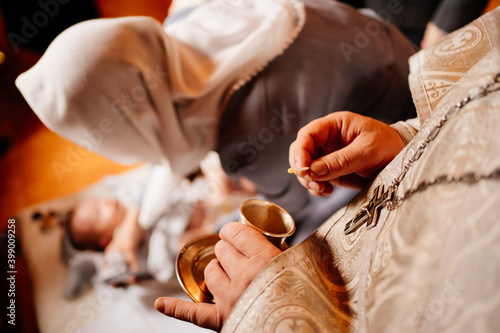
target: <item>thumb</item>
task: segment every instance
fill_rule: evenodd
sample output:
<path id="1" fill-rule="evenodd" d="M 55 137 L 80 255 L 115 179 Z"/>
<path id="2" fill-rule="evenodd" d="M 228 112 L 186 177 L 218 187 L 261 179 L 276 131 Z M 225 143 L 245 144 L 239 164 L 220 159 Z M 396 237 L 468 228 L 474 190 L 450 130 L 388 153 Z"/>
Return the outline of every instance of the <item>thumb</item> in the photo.
<path id="1" fill-rule="evenodd" d="M 346 175 L 366 172 L 374 166 L 370 165 L 375 161 L 373 160 L 370 149 L 367 149 L 367 144 L 362 137 L 358 137 L 348 145 L 340 149 L 315 160 L 312 162 L 310 167 L 313 180 L 318 181 L 329 181 Z"/>
<path id="2" fill-rule="evenodd" d="M 170 317 L 173 317 L 180 320 L 190 322 L 198 326 L 218 331 L 222 328 L 222 322 L 215 304 L 199 303 L 195 303 L 170 297 L 160 297 L 155 302 L 155 308 L 160 312 Z"/>

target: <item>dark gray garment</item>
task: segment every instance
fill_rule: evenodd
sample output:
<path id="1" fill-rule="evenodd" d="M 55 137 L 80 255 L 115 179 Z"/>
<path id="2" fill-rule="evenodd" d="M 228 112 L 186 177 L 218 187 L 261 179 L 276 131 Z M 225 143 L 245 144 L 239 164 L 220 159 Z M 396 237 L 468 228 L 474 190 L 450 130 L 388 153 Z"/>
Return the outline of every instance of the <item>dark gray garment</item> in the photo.
<path id="1" fill-rule="evenodd" d="M 370 8 L 381 14 L 381 16 L 397 26 L 404 31 L 421 31 L 423 33 L 427 24 L 430 20 L 446 32 L 451 32 L 467 24 L 480 16 L 487 4 L 489 0 L 340 0 L 359 8 Z"/>
<path id="2" fill-rule="evenodd" d="M 488 3 L 488 0 L 443 0 L 438 8 L 433 14 L 432 21 L 440 28 L 449 33 L 454 31 L 466 25 L 481 16 Z"/>
<path id="3" fill-rule="evenodd" d="M 344 4 L 329 0 L 305 0 L 307 16 L 305 27 L 295 42 L 280 56 L 273 61 L 256 77 L 237 92 L 232 98 L 222 117 L 216 150 L 220 155 L 224 171 L 236 178 L 246 175 L 257 187 L 260 194 L 289 211 L 299 225 L 306 219 L 308 224 L 319 225 L 329 215 L 351 199 L 354 193 L 339 191 L 341 197 L 317 198 L 309 195 L 294 176 L 287 173 L 289 147 L 295 138 L 298 130 L 312 120 L 338 110 L 348 110 L 389 122 L 416 117 L 408 85 L 408 57 L 415 52 L 412 45 L 395 27 L 386 25 Z M 376 26 L 380 30 L 375 34 Z M 316 217 L 312 218 L 313 209 Z"/>

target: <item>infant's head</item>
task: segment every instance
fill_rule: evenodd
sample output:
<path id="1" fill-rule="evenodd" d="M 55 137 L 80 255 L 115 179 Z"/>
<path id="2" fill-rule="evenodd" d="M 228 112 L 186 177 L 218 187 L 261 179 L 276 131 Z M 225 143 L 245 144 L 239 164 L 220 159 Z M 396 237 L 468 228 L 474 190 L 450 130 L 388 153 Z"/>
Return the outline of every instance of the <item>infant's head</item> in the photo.
<path id="1" fill-rule="evenodd" d="M 112 197 L 107 199 L 87 199 L 77 204 L 74 210 L 69 223 L 70 235 L 74 246 L 79 249 L 83 249 L 101 251 L 108 245 L 112 238 L 114 230 L 124 219 L 126 212 L 126 208 L 117 200 Z"/>

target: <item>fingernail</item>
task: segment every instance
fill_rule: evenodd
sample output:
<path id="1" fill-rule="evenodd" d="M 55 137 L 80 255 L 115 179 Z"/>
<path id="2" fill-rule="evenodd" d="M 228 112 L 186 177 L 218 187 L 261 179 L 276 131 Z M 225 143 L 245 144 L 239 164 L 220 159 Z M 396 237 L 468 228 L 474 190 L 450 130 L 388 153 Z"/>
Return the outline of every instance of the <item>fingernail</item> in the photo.
<path id="1" fill-rule="evenodd" d="M 165 301 L 161 298 L 157 298 L 154 305 L 157 311 L 164 313 L 165 309 Z"/>
<path id="2" fill-rule="evenodd" d="M 311 166 L 311 171 L 318 176 L 323 176 L 327 174 L 328 172 L 328 168 L 326 164 L 322 161 L 315 161 Z"/>
<path id="3" fill-rule="evenodd" d="M 319 184 L 315 182 L 309 182 L 308 185 L 309 188 L 317 192 L 319 192 L 320 188 L 319 189 Z"/>

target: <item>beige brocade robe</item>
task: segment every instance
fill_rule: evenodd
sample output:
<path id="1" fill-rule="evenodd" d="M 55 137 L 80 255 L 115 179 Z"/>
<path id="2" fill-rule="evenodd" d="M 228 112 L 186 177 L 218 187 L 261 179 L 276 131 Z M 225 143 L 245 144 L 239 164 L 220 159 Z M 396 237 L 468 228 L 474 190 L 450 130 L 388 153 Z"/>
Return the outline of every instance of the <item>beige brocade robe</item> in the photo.
<path id="1" fill-rule="evenodd" d="M 408 141 L 416 133 L 405 149 L 346 207 L 335 214 L 304 242 L 279 256 L 260 272 L 238 302 L 225 324 L 223 332 L 475 332 L 494 332 L 500 330 L 500 179 L 484 180 L 471 184 L 449 183 L 432 186 L 406 200 L 395 210 L 382 209 L 377 226 L 369 230 L 364 226 L 346 237 L 343 231 L 345 225 L 370 198 L 376 186 L 383 184 L 387 187 L 400 174 L 403 167 L 448 110 L 467 95 L 474 88 L 491 82 L 500 69 L 500 7 L 442 40 L 436 46 L 412 56 L 410 82 L 421 125 L 419 133 L 413 131 L 414 123 L 396 125 Z M 458 114 L 447 121 L 419 158 L 410 168 L 395 195 L 400 196 L 423 181 L 445 174 L 460 176 L 468 171 L 486 174 L 500 166 L 500 90 L 465 105 Z"/>

